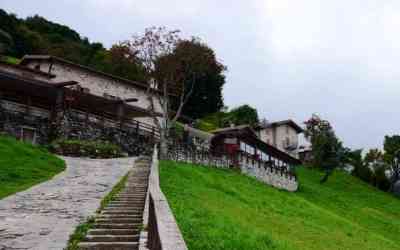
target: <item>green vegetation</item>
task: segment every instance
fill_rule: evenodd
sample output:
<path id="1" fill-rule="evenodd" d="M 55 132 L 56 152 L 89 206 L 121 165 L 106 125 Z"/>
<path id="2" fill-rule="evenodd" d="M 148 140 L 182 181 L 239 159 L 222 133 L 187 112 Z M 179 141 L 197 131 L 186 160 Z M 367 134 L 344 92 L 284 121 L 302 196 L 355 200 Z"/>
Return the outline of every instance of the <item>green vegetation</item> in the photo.
<path id="1" fill-rule="evenodd" d="M 133 80 L 144 81 L 142 69 L 136 59 L 131 57 L 126 57 L 126 50 L 118 44 L 113 45 L 111 49 L 106 49 L 101 43 L 95 42 L 90 42 L 88 38 L 82 36 L 74 30 L 67 26 L 49 21 L 42 17 L 37 15 L 28 17 L 24 19 L 20 18 L 13 14 L 9 14 L 0 8 L 0 54 L 10 55 L 17 58 L 21 58 L 27 54 L 48 54 L 61 57 L 72 62 L 92 67 L 95 69 Z"/>
<path id="2" fill-rule="evenodd" d="M 15 64 L 13 65 L 19 64 L 20 60 L 20 59 L 10 56 L 0 56 L 0 61 L 1 61 L 5 62 L 9 64 Z"/>
<path id="3" fill-rule="evenodd" d="M 54 141 L 49 148 L 56 153 L 62 155 L 79 157 L 102 158 L 114 158 L 123 156 L 122 150 L 119 146 L 106 141 L 94 140 L 67 140 L 62 139 Z"/>
<path id="4" fill-rule="evenodd" d="M 64 161 L 49 153 L 45 148 L 22 142 L 10 137 L 0 136 L 0 199 L 12 194 L 26 189 L 34 185 L 47 180 L 65 169 L 65 165 Z"/>
<path id="5" fill-rule="evenodd" d="M 73 234 L 71 235 L 70 236 L 66 250 L 76 250 L 78 249 L 78 245 L 85 237 L 87 233 L 93 226 L 95 222 L 95 217 L 90 217 L 85 221 L 87 222 L 82 223 L 76 227 L 76 228 Z"/>
<path id="6" fill-rule="evenodd" d="M 246 104 L 236 107 L 229 111 L 226 110 L 208 114 L 202 118 L 197 120 L 196 128 L 208 132 L 220 128 L 227 127 L 231 124 L 240 125 L 248 125 L 246 124 L 254 125 L 259 123 L 258 113 L 256 109 Z"/>
<path id="7" fill-rule="evenodd" d="M 92 217 L 88 217 L 86 221 L 77 226 L 73 234 L 71 234 L 68 243 L 66 250 L 78 250 L 78 244 L 84 239 L 87 234 L 88 231 L 92 228 L 95 223 L 95 217 L 97 216 L 90 216 Z M 102 200 L 100 206 L 97 211 L 97 214 L 101 212 L 108 204 L 110 202 L 115 199 L 116 195 L 124 188 L 128 177 L 127 173 L 113 188 Z"/>
<path id="8" fill-rule="evenodd" d="M 325 173 L 300 167 L 297 172 L 301 183 L 299 191 L 294 193 L 278 190 L 231 170 L 214 169 L 166 161 L 162 161 L 160 174 L 161 186 L 172 208 L 189 249 L 237 250 L 248 249 L 256 250 L 277 249 L 306 250 L 304 249 L 327 250 L 347 249 L 374 250 L 399 249 L 398 236 L 400 229 L 400 201 L 387 193 L 382 192 L 352 176 L 336 170 L 331 175 L 329 181 L 322 185 L 318 182 Z"/>
<path id="9" fill-rule="evenodd" d="M 99 212 L 105 208 L 108 204 L 109 203 L 115 199 L 117 194 L 122 191 L 122 190 L 125 186 L 128 178 L 128 174 L 124 176 L 113 188 L 102 200 L 99 208 L 98 211 Z"/>

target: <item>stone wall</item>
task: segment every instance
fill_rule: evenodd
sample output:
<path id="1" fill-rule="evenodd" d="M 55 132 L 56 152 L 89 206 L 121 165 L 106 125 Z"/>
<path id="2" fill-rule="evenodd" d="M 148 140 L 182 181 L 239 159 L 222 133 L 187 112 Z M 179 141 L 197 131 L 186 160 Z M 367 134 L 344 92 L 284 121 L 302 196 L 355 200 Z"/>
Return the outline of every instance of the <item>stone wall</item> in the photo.
<path id="1" fill-rule="evenodd" d="M 29 130 L 33 132 L 33 143 L 41 144 L 45 144 L 49 139 L 49 134 L 50 130 L 49 123 L 49 112 L 46 110 L 38 108 L 29 107 L 25 105 L 9 101 L 1 100 L 0 103 L 0 131 L 7 134 L 14 136 L 18 139 L 22 139 L 24 131 Z"/>
<path id="2" fill-rule="evenodd" d="M 64 114 L 61 123 L 59 137 L 69 139 L 92 140 L 105 140 L 121 146 L 124 151 L 131 155 L 151 155 L 153 150 L 153 146 L 156 139 L 154 134 L 150 131 L 146 131 L 142 129 L 138 128 L 136 124 L 129 123 L 121 124 L 112 120 L 107 120 L 100 117 L 76 111 L 71 111 Z"/>
<path id="3" fill-rule="evenodd" d="M 155 148 L 151 164 L 151 171 L 149 179 L 148 195 L 146 201 L 147 215 L 143 224 L 147 225 L 148 237 L 147 247 L 151 250 L 186 250 L 188 249 L 182 235 L 171 209 L 166 198 L 159 185 L 159 166 L 157 149 Z"/>
<path id="4" fill-rule="evenodd" d="M 183 162 L 187 163 L 198 164 L 220 168 L 228 168 L 232 166 L 232 162 L 230 158 L 224 155 L 220 156 L 215 156 L 211 154 L 205 150 L 199 150 L 191 148 L 187 148 L 179 146 L 170 146 L 168 153 L 168 159 L 179 162 Z"/>
<path id="5" fill-rule="evenodd" d="M 215 156 L 206 150 L 200 150 L 193 148 L 173 145 L 169 147 L 168 159 L 180 162 L 198 164 L 220 168 L 240 168 L 241 173 L 255 178 L 260 181 L 277 188 L 293 192 L 298 189 L 298 182 L 296 176 L 286 167 L 279 167 L 263 161 L 250 158 L 245 155 L 245 153 L 240 153 L 238 159 L 235 159 L 225 154 L 219 154 L 219 156 Z"/>
<path id="6" fill-rule="evenodd" d="M 274 187 L 292 192 L 297 191 L 298 187 L 298 182 L 295 176 L 291 175 L 286 169 L 281 169 L 270 166 L 266 166 L 265 164 L 261 164 L 258 161 L 246 160 L 243 157 L 239 164 L 241 172 L 246 175 L 251 176 L 255 178 L 260 181 L 270 185 Z"/>
<path id="7" fill-rule="evenodd" d="M 60 122 L 57 126 L 57 132 L 54 126 L 50 128 L 50 112 L 47 110 L 10 101 L 4 100 L 0 100 L 0 132 L 8 134 L 20 139 L 24 139 L 24 133 L 30 132 L 32 136 L 31 142 L 38 144 L 48 144 L 50 141 L 50 134 L 55 135 L 59 138 L 90 140 L 105 140 L 121 146 L 124 151 L 131 155 L 151 155 L 154 143 L 157 138 L 157 134 L 150 130 L 142 128 L 139 123 L 125 123 L 121 125 L 120 123 L 112 120 L 108 120 L 101 117 L 75 110 L 70 110 L 60 114 Z"/>

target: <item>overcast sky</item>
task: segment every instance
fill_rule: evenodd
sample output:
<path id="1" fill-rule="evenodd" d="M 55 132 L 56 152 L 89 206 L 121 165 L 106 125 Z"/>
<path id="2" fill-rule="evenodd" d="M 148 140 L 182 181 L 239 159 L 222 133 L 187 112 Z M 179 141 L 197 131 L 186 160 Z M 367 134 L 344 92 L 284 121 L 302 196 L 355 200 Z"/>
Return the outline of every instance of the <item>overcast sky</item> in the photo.
<path id="1" fill-rule="evenodd" d="M 400 1 L 396 0 L 242 0 L 197 0 L 157 0 L 65 0 L 1 0 L 0 7 L 21 17 L 38 14 L 52 21 L 67 25 L 93 41 L 100 41 L 108 47 L 118 41 L 128 39 L 132 34 L 141 32 L 147 27 L 155 25 L 182 30 L 185 36 L 199 36 L 214 49 L 219 59 L 228 67 L 227 80 L 224 90 L 225 104 L 231 107 L 247 103 L 257 108 L 261 117 L 265 117 L 271 121 L 291 118 L 300 124 L 314 112 L 331 121 L 344 144 L 353 148 L 381 147 L 384 135 L 400 133 L 400 72 L 399 68 L 400 52 Z"/>

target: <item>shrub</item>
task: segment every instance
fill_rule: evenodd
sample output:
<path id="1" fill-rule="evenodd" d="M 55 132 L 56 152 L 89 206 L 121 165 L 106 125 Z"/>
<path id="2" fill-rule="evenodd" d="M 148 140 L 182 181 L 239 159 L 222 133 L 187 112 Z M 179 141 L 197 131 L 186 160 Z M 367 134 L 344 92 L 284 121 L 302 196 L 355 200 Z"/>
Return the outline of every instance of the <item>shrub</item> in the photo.
<path id="1" fill-rule="evenodd" d="M 124 156 L 123 155 L 122 149 L 117 145 L 111 143 L 107 141 L 95 140 L 72 140 L 60 139 L 62 140 L 57 140 L 50 144 L 50 150 L 58 154 L 68 156 L 80 157 L 101 158 L 112 158 Z"/>

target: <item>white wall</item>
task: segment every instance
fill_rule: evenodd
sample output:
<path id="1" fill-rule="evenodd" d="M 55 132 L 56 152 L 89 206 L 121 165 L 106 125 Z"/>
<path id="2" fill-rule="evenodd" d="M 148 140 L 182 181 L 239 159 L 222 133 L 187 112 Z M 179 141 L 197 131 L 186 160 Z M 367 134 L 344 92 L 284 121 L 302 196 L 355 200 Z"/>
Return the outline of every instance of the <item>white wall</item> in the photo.
<path id="1" fill-rule="evenodd" d="M 286 151 L 286 145 L 287 147 L 286 141 L 288 137 L 289 145 L 298 145 L 298 135 L 295 129 L 290 126 L 286 125 L 282 125 L 280 126 L 271 128 L 267 128 L 260 131 L 260 139 L 265 142 L 285 152 L 292 153 L 292 152 Z"/>
<path id="2" fill-rule="evenodd" d="M 149 107 L 150 103 L 146 94 L 146 90 L 136 86 L 120 81 L 114 79 L 110 77 L 100 75 L 72 65 L 70 66 L 62 63 L 54 62 L 51 69 L 52 74 L 56 75 L 56 77 L 52 78 L 50 82 L 56 83 L 68 81 L 75 81 L 79 83 L 82 88 L 88 88 L 91 94 L 104 97 L 104 93 L 124 99 L 131 98 L 137 98 L 138 101 L 131 104 L 145 109 Z M 40 61 L 40 70 L 44 72 L 49 72 L 50 63 L 47 61 Z M 133 119 L 146 123 L 150 125 L 154 125 L 153 119 L 150 117 L 142 117 Z M 26 65 L 31 68 L 33 68 L 39 63 L 32 60 Z M 161 112 L 161 108 L 158 102 L 154 101 L 157 112 Z"/>

